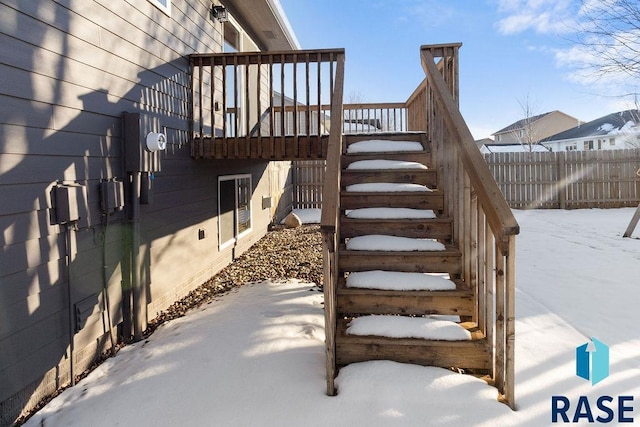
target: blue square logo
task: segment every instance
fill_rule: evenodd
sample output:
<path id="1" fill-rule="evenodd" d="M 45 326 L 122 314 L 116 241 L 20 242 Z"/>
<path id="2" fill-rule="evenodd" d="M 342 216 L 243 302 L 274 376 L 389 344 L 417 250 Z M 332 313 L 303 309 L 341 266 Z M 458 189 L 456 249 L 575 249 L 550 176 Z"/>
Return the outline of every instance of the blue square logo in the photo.
<path id="1" fill-rule="evenodd" d="M 589 380 L 595 385 L 609 376 L 609 347 L 605 344 L 594 337 L 592 337 L 591 341 L 576 348 L 576 375 L 584 379 Z"/>

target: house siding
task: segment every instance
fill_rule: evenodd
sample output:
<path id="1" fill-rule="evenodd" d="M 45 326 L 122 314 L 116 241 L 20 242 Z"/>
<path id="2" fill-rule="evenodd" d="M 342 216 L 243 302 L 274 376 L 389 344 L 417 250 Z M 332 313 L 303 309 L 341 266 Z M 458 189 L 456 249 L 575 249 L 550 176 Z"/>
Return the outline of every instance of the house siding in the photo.
<path id="1" fill-rule="evenodd" d="M 580 121 L 566 114 L 559 111 L 554 111 L 531 123 L 532 131 L 538 141 L 566 130 L 577 126 Z M 521 142 L 518 133 L 525 128 L 524 127 L 513 129 L 502 132 L 498 132 L 494 134 L 496 143 L 503 144 L 516 144 Z"/>
<path id="2" fill-rule="evenodd" d="M 0 0 L 0 201 L 1 255 L 0 260 L 0 425 L 12 424 L 20 413 L 35 406 L 39 400 L 69 382 L 70 354 L 69 283 L 71 303 L 89 307 L 79 331 L 73 335 L 74 373 L 79 374 L 110 346 L 108 324 L 115 330 L 122 319 L 122 293 L 125 220 L 123 211 L 111 214 L 107 228 L 100 207 L 99 182 L 112 178 L 124 182 L 122 112 L 140 112 L 148 131 L 165 131 L 169 148 L 161 154 L 161 170 L 154 174 L 151 204 L 141 206 L 140 254 L 144 262 L 143 282 L 148 287 L 148 320 L 216 273 L 263 235 L 275 215 L 286 210 L 278 201 L 287 182 L 288 163 L 278 164 L 261 161 L 194 161 L 190 156 L 189 131 L 189 70 L 186 55 L 194 52 L 222 52 L 222 24 L 208 20 L 208 0 L 173 0 L 170 17 L 145 0 Z M 253 185 L 253 231 L 230 248 L 219 252 L 217 233 L 217 176 L 249 172 Z M 60 182 L 83 184 L 87 190 L 87 203 L 76 231 L 70 231 L 71 247 L 68 266 L 66 260 L 65 227 L 51 223 L 51 189 Z M 274 194 L 274 207 L 262 209 L 261 198 Z M 103 272 L 106 276 L 109 310 L 105 308 Z M 205 229 L 206 238 L 198 239 L 199 229 Z"/>

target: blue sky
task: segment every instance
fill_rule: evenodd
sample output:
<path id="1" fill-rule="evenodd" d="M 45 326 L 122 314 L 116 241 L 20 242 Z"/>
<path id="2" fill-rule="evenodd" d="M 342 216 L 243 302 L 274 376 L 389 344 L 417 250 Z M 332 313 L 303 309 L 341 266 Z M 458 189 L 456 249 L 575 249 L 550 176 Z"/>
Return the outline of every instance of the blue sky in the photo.
<path id="1" fill-rule="evenodd" d="M 582 1 L 576 0 L 344 0 L 279 0 L 303 49 L 342 47 L 346 49 L 345 103 L 354 96 L 369 102 L 405 101 L 424 77 L 419 58 L 419 47 L 424 44 L 463 42 L 460 52 L 460 108 L 475 138 L 485 137 L 525 116 L 520 103 L 528 98 L 535 114 L 558 110 L 582 120 L 589 121 L 612 112 L 633 107 L 629 101 L 611 95 L 631 90 L 620 82 L 594 81 L 578 73 L 575 60 L 577 56 L 571 40 L 575 39 L 570 30 L 575 27 Z"/>

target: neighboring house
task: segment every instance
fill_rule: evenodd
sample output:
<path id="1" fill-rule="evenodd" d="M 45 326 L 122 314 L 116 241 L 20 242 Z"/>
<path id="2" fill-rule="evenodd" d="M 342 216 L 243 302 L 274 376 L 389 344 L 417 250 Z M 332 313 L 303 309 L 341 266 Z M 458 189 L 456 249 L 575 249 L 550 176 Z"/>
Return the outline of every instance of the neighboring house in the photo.
<path id="1" fill-rule="evenodd" d="M 532 146 L 531 149 L 527 146 L 522 144 L 516 143 L 518 144 L 483 144 L 480 148 L 481 153 L 485 154 L 492 153 L 517 152 L 549 152 L 550 150 L 542 145 L 538 144 Z"/>
<path id="2" fill-rule="evenodd" d="M 61 2 L 46 0 L 0 0 L 0 209 L 2 252 L 0 259 L 0 425 L 11 424 L 23 410 L 27 410 L 90 366 L 99 355 L 112 347 L 116 334 L 125 340 L 140 339 L 148 321 L 219 271 L 265 234 L 269 224 L 287 208 L 286 201 L 278 202 L 285 186 L 290 184 L 289 163 L 260 160 L 193 160 L 190 149 L 190 68 L 187 54 L 229 51 L 282 50 L 300 49 L 277 0 L 222 0 L 230 15 L 227 23 L 210 18 L 211 0 L 104 0 Z M 142 148 L 149 132 L 165 134 L 150 141 L 162 150 L 150 153 Z M 254 110 L 244 107 L 246 117 Z"/>
<path id="3" fill-rule="evenodd" d="M 556 134 L 541 141 L 541 143 L 553 151 L 594 150 L 606 150 L 640 148 L 640 114 L 638 110 L 627 110 L 610 114 L 573 128 Z"/>
<path id="4" fill-rule="evenodd" d="M 529 145 L 529 143 L 535 145 L 540 141 L 550 136 L 574 127 L 581 123 L 578 119 L 558 110 L 546 113 L 522 119 L 492 134 L 494 136 L 496 144 L 518 144 Z"/>
<path id="5" fill-rule="evenodd" d="M 484 146 L 488 144 L 494 144 L 494 140 L 490 138 L 482 138 L 484 139 L 476 140 L 475 143 L 476 145 L 481 152 L 483 152 Z"/>

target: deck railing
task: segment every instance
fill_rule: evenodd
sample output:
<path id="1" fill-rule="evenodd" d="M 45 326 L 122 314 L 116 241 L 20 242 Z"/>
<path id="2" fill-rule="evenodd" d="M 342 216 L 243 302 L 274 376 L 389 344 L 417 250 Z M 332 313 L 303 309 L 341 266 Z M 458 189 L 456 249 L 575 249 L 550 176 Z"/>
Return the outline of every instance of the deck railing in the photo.
<path id="1" fill-rule="evenodd" d="M 333 89 L 337 78 L 336 63 L 344 58 L 344 49 L 306 50 L 282 52 L 269 52 L 194 54 L 189 56 L 192 78 L 192 121 L 191 126 L 192 156 L 198 158 L 213 158 L 222 159 L 243 158 L 279 160 L 312 159 L 325 158 L 330 131 L 331 109 L 324 108 L 333 104 Z"/>
<path id="2" fill-rule="evenodd" d="M 463 279 L 477 292 L 478 306 L 476 316 L 479 327 L 485 334 L 493 352 L 493 379 L 504 400 L 514 409 L 514 347 L 515 331 L 514 327 L 515 259 L 515 235 L 519 233 L 519 227 L 509 207 L 488 168 L 458 108 L 458 51 L 460 44 L 422 46 L 421 50 L 422 64 L 426 74 L 422 97 L 426 100 L 426 127 L 431 145 L 433 163 L 438 170 L 439 186 L 445 194 L 445 215 L 453 216 L 454 239 L 463 254 Z M 436 64 L 436 57 L 441 60 Z"/>
<path id="3" fill-rule="evenodd" d="M 408 130 L 407 125 L 407 108 L 406 103 L 399 102 L 397 103 L 367 103 L 345 104 L 343 110 L 343 133 L 365 133 L 388 132 L 404 132 Z"/>

